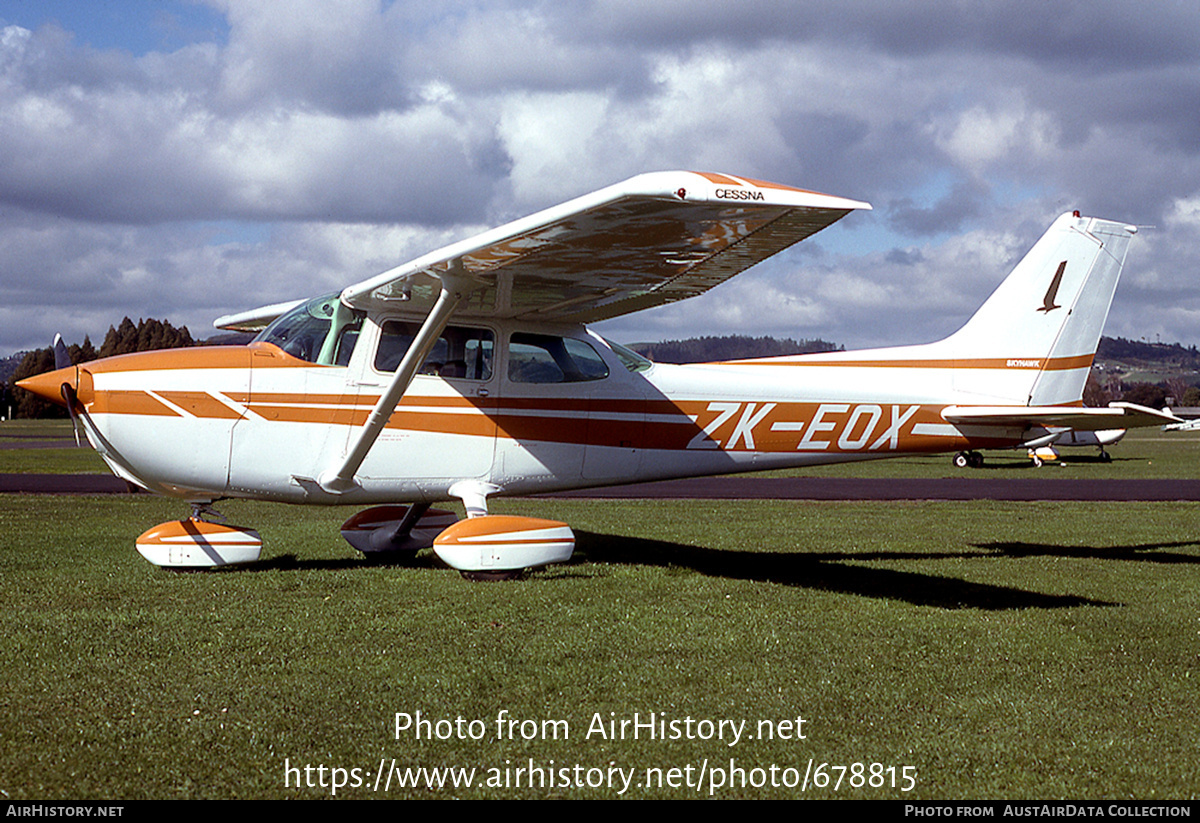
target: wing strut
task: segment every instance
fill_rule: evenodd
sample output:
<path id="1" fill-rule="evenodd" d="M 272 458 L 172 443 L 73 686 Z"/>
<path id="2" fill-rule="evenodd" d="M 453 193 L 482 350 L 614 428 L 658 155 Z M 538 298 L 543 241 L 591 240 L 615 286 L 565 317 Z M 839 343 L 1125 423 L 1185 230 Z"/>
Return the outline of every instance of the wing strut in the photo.
<path id="1" fill-rule="evenodd" d="M 418 369 L 433 348 L 454 310 L 472 288 L 467 278 L 447 273 L 440 275 L 441 289 L 438 299 L 402 359 L 388 388 L 372 410 L 357 439 L 349 450 L 340 467 L 322 473 L 318 479 L 319 485 L 328 492 L 339 493 L 347 491 L 355 486 L 354 476 L 416 374 Z"/>

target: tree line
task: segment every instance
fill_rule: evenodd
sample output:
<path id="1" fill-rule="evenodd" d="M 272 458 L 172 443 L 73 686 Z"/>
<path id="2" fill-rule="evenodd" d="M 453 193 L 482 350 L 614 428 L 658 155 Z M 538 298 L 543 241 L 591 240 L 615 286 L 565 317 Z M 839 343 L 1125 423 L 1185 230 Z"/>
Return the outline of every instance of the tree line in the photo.
<path id="1" fill-rule="evenodd" d="M 731 336 L 708 336 L 655 343 L 637 343 L 629 347 L 638 353 L 656 362 L 678 364 L 712 362 L 835 351 L 844 351 L 844 347 L 819 339 L 797 341 L 790 338 L 783 339 L 735 335 Z"/>
<path id="2" fill-rule="evenodd" d="M 1195 345 L 1185 347 L 1178 343 L 1169 344 L 1130 340 L 1119 337 L 1115 338 L 1101 337 L 1096 356 L 1098 360 L 1140 361 L 1169 364 L 1192 370 L 1200 370 L 1200 352 Z"/>
<path id="3" fill-rule="evenodd" d="M 140 319 L 136 325 L 126 316 L 117 327 L 110 326 L 103 343 L 98 351 L 86 335 L 83 343 L 68 346 L 71 363 L 77 364 L 101 358 L 143 351 L 187 347 L 197 345 L 186 326 L 176 328 L 168 320 Z M 14 386 L 18 380 L 54 370 L 55 360 L 53 349 L 49 347 L 25 353 L 8 381 L 0 384 L 0 406 L 5 414 L 10 406 L 13 418 L 61 418 L 67 416 L 65 409 Z"/>

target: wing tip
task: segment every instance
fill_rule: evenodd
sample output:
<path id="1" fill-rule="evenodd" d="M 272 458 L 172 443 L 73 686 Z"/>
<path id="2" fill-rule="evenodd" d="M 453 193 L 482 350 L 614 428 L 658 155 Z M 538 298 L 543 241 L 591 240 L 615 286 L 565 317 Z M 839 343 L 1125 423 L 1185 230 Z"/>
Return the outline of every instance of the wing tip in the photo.
<path id="1" fill-rule="evenodd" d="M 224 330 L 242 332 L 257 332 L 262 330 L 275 319 L 288 311 L 306 302 L 302 299 L 263 306 L 255 309 L 224 315 L 215 319 L 213 323 L 214 328 Z"/>
<path id="2" fill-rule="evenodd" d="M 703 178 L 713 185 L 716 199 L 725 199 L 721 193 L 736 192 L 741 195 L 737 199 L 754 196 L 754 192 L 762 193 L 765 199 L 768 193 L 776 196 L 768 199 L 773 202 L 780 196 L 792 200 L 799 200 L 793 205 L 852 210 L 873 210 L 870 203 L 812 190 L 750 177 L 712 172 L 689 172 Z"/>

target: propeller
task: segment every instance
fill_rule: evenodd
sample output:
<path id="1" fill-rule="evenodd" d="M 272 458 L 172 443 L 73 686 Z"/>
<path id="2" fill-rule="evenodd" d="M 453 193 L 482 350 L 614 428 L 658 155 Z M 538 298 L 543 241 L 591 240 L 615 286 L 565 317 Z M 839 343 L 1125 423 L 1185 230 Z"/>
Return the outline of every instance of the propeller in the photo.
<path id="1" fill-rule="evenodd" d="M 54 354 L 56 370 L 68 367 L 72 364 L 68 349 L 60 333 L 56 335 L 52 346 Z"/>
<path id="2" fill-rule="evenodd" d="M 77 396 L 75 389 L 70 383 L 64 382 L 60 388 L 60 392 L 67 406 L 69 416 L 72 422 L 76 445 L 78 447 L 82 446 L 79 430 L 79 423 L 76 413 Z M 70 354 L 61 334 L 56 334 L 52 347 L 54 354 L 56 370 L 72 366 Z"/>

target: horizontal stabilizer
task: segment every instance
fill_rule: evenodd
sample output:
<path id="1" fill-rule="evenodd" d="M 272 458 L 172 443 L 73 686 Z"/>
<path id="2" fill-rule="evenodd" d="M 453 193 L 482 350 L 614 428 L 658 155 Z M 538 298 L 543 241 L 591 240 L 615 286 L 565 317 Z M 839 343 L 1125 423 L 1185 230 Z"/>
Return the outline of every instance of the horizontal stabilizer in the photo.
<path id="1" fill-rule="evenodd" d="M 1106 408 L 1092 408 L 1069 406 L 1028 407 L 1020 406 L 992 406 L 970 407 L 951 406 L 944 409 L 941 415 L 947 422 L 958 425 L 1021 427 L 1062 427 L 1085 431 L 1098 431 L 1144 427 L 1180 422 L 1175 415 L 1134 404 L 1117 402 Z"/>

